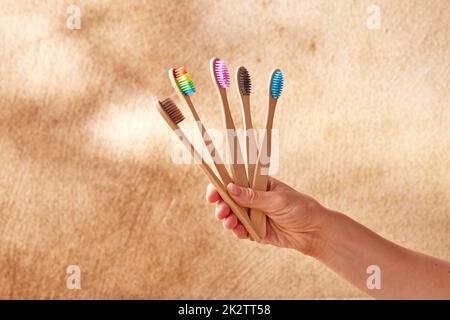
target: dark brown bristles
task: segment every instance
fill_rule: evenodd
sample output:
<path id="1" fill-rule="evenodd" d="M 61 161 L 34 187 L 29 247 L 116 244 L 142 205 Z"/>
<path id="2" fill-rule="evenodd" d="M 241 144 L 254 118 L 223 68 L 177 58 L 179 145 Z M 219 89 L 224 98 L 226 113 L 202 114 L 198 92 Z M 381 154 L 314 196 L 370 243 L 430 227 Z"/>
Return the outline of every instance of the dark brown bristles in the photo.
<path id="1" fill-rule="evenodd" d="M 169 117 L 175 124 L 179 124 L 181 122 L 185 119 L 182 113 L 173 101 L 169 98 L 159 102 L 162 108 Z"/>
<path id="2" fill-rule="evenodd" d="M 240 67 L 238 73 L 239 71 L 239 87 L 243 95 L 250 95 L 251 91 L 251 81 L 250 76 L 248 70 L 244 67 Z"/>

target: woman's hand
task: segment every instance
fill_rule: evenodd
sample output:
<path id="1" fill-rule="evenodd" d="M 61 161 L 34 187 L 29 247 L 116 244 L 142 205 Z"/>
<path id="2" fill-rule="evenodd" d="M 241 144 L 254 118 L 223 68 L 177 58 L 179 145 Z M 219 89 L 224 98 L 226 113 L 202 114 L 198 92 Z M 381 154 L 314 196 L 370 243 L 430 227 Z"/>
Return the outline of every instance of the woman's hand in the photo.
<path id="1" fill-rule="evenodd" d="M 233 184 L 227 186 L 228 192 L 240 206 L 259 209 L 267 214 L 267 233 L 261 242 L 287 248 L 293 248 L 303 253 L 314 257 L 323 263 L 357 287 L 376 298 L 389 299 L 450 299 L 449 262 L 431 257 L 402 247 L 387 240 L 343 214 L 324 208 L 315 200 L 294 190 L 288 186 L 272 178 L 269 178 L 269 191 L 265 192 L 239 187 Z M 216 217 L 223 222 L 224 227 L 231 230 L 240 238 L 247 238 L 248 234 L 244 227 L 211 185 L 207 188 L 207 200 L 211 203 L 216 203 Z M 367 269 L 375 264 L 382 273 L 381 287 L 374 291 L 367 284 L 368 278 Z"/>
<path id="2" fill-rule="evenodd" d="M 317 255 L 317 244 L 318 234 L 321 229 L 327 209 L 322 206 L 315 200 L 294 190 L 285 184 L 273 178 L 269 177 L 269 190 L 265 192 L 247 188 L 243 188 L 233 184 L 227 186 L 228 191 L 237 204 L 243 207 L 259 209 L 267 214 L 267 233 L 261 242 L 281 247 L 296 249 L 305 254 L 314 256 Z M 225 228 L 233 231 L 236 236 L 243 239 L 248 237 L 248 232 L 231 211 L 229 207 L 221 198 L 211 183 L 207 188 L 206 198 L 209 203 L 216 203 L 215 215 L 217 219 L 222 220 Z"/>

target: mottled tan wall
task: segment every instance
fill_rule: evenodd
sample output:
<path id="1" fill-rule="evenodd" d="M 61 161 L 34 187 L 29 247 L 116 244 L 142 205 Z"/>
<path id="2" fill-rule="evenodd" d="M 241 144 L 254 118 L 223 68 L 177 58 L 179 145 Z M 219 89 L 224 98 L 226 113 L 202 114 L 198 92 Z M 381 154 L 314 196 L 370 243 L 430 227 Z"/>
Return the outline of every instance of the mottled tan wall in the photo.
<path id="1" fill-rule="evenodd" d="M 274 125 L 280 130 L 280 170 L 276 176 L 334 209 L 341 210 L 392 241 L 449 260 L 450 168 L 450 83 L 450 1 L 376 1 L 382 10 L 381 30 L 368 30 L 366 8 L 374 1 L 237 1 L 75 1 L 82 9 L 82 30 L 72 31 L 65 28 L 67 1 L 1 0 L 0 23 L 0 298 L 360 298 L 365 296 L 312 259 L 293 252 L 237 240 L 217 223 L 203 196 L 207 181 L 200 171 L 187 166 L 175 166 L 169 161 L 174 139 L 153 108 L 155 97 L 175 97 L 165 74 L 169 66 L 186 65 L 199 91 L 193 98 L 208 126 L 220 127 L 222 122 L 217 97 L 209 78 L 208 61 L 214 55 L 226 60 L 232 70 L 241 63 L 247 66 L 253 76 L 255 125 L 262 126 L 265 114 L 267 78 L 271 69 L 278 66 L 285 72 L 286 86 L 278 108 Z M 82 267 L 82 291 L 67 291 L 65 268 L 72 263 Z M 237 119 L 239 110 L 234 86 L 230 97 Z"/>

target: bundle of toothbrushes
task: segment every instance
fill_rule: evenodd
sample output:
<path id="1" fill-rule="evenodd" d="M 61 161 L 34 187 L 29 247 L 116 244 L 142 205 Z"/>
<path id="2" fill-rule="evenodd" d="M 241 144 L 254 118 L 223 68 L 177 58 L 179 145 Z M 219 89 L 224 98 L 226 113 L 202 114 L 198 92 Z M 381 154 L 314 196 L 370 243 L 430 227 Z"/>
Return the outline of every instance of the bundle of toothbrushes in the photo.
<path id="1" fill-rule="evenodd" d="M 251 79 L 248 70 L 243 66 L 238 67 L 235 76 L 242 108 L 245 138 L 243 151 L 240 145 L 240 140 L 230 110 L 227 94 L 231 84 L 230 75 L 225 62 L 217 58 L 212 58 L 210 64 L 211 76 L 221 102 L 224 124 L 227 134 L 226 150 L 230 171 L 226 166 L 207 130 L 200 118 L 192 100 L 192 97 L 196 91 L 193 81 L 184 67 L 173 68 L 169 70 L 169 78 L 175 90 L 189 109 L 197 125 L 204 143 L 212 159 L 212 165 L 201 155 L 184 133 L 179 124 L 185 119 L 182 112 L 174 102 L 168 98 L 158 102 L 157 107 L 161 115 L 195 159 L 195 163 L 199 165 L 224 200 L 247 230 L 251 238 L 257 241 L 264 237 L 266 233 L 266 217 L 264 213 L 255 209 L 244 208 L 235 203 L 227 192 L 226 186 L 232 182 L 238 185 L 266 191 L 268 187 L 268 177 L 270 162 L 272 139 L 272 128 L 275 109 L 283 88 L 283 73 L 277 68 L 271 74 L 269 80 L 269 94 L 267 115 L 264 133 L 259 144 L 253 127 L 250 109 Z"/>

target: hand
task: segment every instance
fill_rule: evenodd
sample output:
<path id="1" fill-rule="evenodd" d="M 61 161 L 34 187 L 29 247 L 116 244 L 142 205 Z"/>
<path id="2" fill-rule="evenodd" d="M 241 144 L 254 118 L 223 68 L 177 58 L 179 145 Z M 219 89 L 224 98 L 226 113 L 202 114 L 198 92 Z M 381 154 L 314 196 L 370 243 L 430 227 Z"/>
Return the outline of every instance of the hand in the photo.
<path id="1" fill-rule="evenodd" d="M 227 187 L 229 193 L 236 203 L 243 207 L 254 208 L 258 209 L 266 213 L 267 217 L 267 234 L 260 242 L 282 247 L 295 249 L 305 254 L 316 256 L 318 250 L 317 245 L 318 234 L 321 229 L 327 209 L 322 206 L 315 200 L 305 195 L 300 193 L 283 183 L 273 178 L 269 177 L 269 187 L 267 192 L 259 191 L 249 188 L 243 188 L 231 183 Z M 231 211 L 229 207 L 222 199 L 214 187 L 210 184 L 207 189 L 206 196 L 208 202 L 216 204 L 215 214 L 217 219 L 223 221 L 223 226 L 227 229 L 232 230 L 237 237 L 243 239 L 248 238 L 248 232 Z"/>
<path id="2" fill-rule="evenodd" d="M 320 261 L 357 287 L 376 298 L 387 299 L 449 299 L 450 285 L 448 274 L 450 263 L 427 255 L 404 248 L 385 239 L 343 214 L 327 209 L 311 198 L 270 177 L 269 180 L 269 190 L 265 192 L 241 187 L 231 184 L 227 186 L 228 192 L 235 202 L 243 207 L 257 208 L 267 214 L 267 234 L 260 242 L 287 248 L 293 248 Z M 216 203 L 215 217 L 223 221 L 224 228 L 232 230 L 240 238 L 248 238 L 248 233 L 211 184 L 207 190 L 207 200 L 211 203 Z M 383 290 L 372 290 L 367 287 L 366 268 L 374 263 L 383 267 Z"/>

